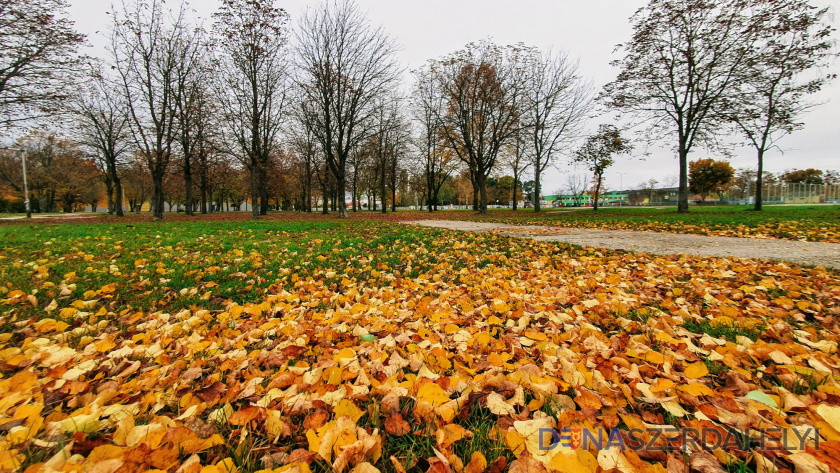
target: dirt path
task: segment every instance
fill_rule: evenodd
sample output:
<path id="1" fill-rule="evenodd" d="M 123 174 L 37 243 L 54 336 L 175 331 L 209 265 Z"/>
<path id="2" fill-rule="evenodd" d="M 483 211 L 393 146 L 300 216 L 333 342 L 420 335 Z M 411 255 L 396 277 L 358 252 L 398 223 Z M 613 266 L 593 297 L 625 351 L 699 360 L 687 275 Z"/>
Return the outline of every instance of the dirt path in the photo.
<path id="1" fill-rule="evenodd" d="M 423 226 L 464 231 L 487 232 L 491 231 L 505 235 L 544 241 L 560 241 L 583 246 L 619 249 L 663 255 L 682 253 L 704 256 L 770 259 L 817 266 L 836 268 L 840 269 L 840 244 L 769 239 L 757 239 L 634 231 L 608 230 L 577 228 L 557 228 L 538 226 L 522 226 L 493 223 L 462 221 L 422 220 L 407 223 Z"/>

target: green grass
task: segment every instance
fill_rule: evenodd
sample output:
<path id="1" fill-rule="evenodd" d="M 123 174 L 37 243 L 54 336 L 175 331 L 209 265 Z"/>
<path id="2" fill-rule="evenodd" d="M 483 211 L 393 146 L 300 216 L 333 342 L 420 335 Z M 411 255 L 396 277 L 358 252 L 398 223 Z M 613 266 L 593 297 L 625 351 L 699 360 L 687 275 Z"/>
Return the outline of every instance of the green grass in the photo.
<path id="1" fill-rule="evenodd" d="M 707 334 L 712 337 L 717 338 L 722 338 L 735 343 L 737 336 L 743 336 L 748 338 L 753 341 L 757 341 L 761 334 L 760 329 L 740 327 L 736 325 L 723 325 L 711 326 L 710 321 L 704 320 L 697 322 L 693 320 L 689 320 L 681 326 L 692 333 L 701 334 Z"/>
<path id="2" fill-rule="evenodd" d="M 530 209 L 522 209 L 515 212 L 508 210 L 491 210 L 489 214 L 495 217 L 514 217 L 528 219 L 576 221 L 609 221 L 618 220 L 636 223 L 642 223 L 650 221 L 657 221 L 665 223 L 737 225 L 754 226 L 771 223 L 781 223 L 805 219 L 812 221 L 816 224 L 840 224 L 840 205 L 784 206 L 765 206 L 760 213 L 747 206 L 691 207 L 689 213 L 678 213 L 676 207 L 663 208 L 655 207 L 601 207 L 597 212 L 592 209 L 570 208 L 557 208 L 543 209 L 539 214 Z"/>
<path id="3" fill-rule="evenodd" d="M 464 235 L 464 243 L 473 244 L 472 257 L 446 256 L 446 242 L 437 239 L 442 230 L 403 226 L 372 221 L 298 220 L 285 222 L 271 221 L 137 223 L 115 224 L 0 225 L 0 300 L 17 290 L 35 297 L 36 306 L 28 302 L 15 304 L 14 318 L 0 317 L 0 333 L 16 328 L 10 323 L 32 317 L 33 321 L 47 316 L 45 309 L 54 299 L 58 307 L 50 315 L 57 319 L 62 309 L 87 301 L 94 307 L 77 309 L 97 311 L 104 307 L 111 314 L 139 310 L 162 310 L 172 313 L 185 309 L 223 310 L 231 301 L 239 304 L 262 302 L 269 294 L 293 288 L 308 278 L 324 279 L 333 290 L 342 291 L 344 281 L 352 281 L 360 292 L 366 287 L 388 285 L 393 277 L 431 277 L 434 266 L 447 257 L 455 270 L 477 263 L 491 265 L 508 249 L 493 245 L 476 245 L 479 235 Z M 97 292 L 112 284 L 114 291 Z M 314 301 L 326 307 L 330 301 Z"/>
<path id="4" fill-rule="evenodd" d="M 508 223 L 651 230 L 700 234 L 720 234 L 736 236 L 745 236 L 759 234 L 786 239 L 807 239 L 813 241 L 829 241 L 840 242 L 840 206 L 834 205 L 808 206 L 766 206 L 762 212 L 755 212 L 750 206 L 692 207 L 689 213 L 681 214 L 674 208 L 616 207 L 602 208 L 596 212 L 591 209 L 546 209 L 538 214 L 529 209 L 515 212 L 506 210 L 492 211 L 486 216 L 479 217 Z"/>

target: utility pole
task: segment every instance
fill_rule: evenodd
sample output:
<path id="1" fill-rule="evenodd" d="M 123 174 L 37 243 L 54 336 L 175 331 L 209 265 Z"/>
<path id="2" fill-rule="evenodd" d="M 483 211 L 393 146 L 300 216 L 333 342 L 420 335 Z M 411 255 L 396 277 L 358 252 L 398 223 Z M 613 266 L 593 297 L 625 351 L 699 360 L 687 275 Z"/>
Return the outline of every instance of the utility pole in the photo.
<path id="1" fill-rule="evenodd" d="M 3 149 L 20 153 L 22 164 L 23 177 L 24 193 L 24 200 L 26 215 L 27 219 L 31 219 L 31 211 L 28 187 L 27 172 L 26 165 L 25 150 L 20 148 L 16 148 L 2 147 L 1 149 Z"/>
<path id="2" fill-rule="evenodd" d="M 616 173 L 620 175 L 620 188 L 619 193 L 623 192 L 623 175 L 627 173 L 628 172 L 623 172 L 613 171 Z M 622 205 L 622 200 L 623 200 L 620 194 L 619 195 L 619 207 L 623 206 Z"/>

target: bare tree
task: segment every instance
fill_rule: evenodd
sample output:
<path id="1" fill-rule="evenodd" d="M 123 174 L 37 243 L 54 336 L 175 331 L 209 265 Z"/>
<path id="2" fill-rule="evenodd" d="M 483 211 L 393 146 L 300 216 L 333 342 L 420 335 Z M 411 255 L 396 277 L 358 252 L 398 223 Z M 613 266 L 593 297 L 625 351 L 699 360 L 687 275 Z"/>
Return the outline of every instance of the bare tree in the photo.
<path id="1" fill-rule="evenodd" d="M 506 166 L 509 167 L 513 174 L 512 203 L 512 210 L 516 211 L 518 206 L 517 191 L 522 175 L 533 163 L 526 154 L 525 149 L 525 139 L 520 132 L 514 138 L 510 144 L 506 148 L 502 158 Z M 526 130 L 520 129 L 521 132 Z"/>
<path id="2" fill-rule="evenodd" d="M 414 72 L 416 80 L 415 90 L 412 98 L 413 102 L 412 110 L 414 119 L 418 129 L 418 135 L 415 143 L 421 159 L 426 197 L 426 204 L 429 212 L 438 211 L 440 189 L 453 172 L 457 169 L 457 163 L 453 151 L 445 146 L 443 131 L 442 110 L 446 109 L 446 102 L 439 85 L 428 67 Z"/>
<path id="3" fill-rule="evenodd" d="M 399 111 L 403 108 L 399 106 L 394 111 L 394 116 L 392 120 L 392 125 L 387 132 L 385 143 L 386 162 L 388 179 L 388 187 L 391 191 L 391 206 L 392 212 L 396 212 L 397 202 L 397 193 L 400 182 L 402 172 L 405 168 L 404 167 L 405 158 L 408 152 L 408 148 L 410 140 L 410 131 L 408 121 Z"/>
<path id="4" fill-rule="evenodd" d="M 224 0 L 220 9 L 215 15 L 214 33 L 219 39 L 218 44 L 220 52 L 217 62 L 219 77 L 217 90 L 227 130 L 235 144 L 234 154 L 238 156 L 250 171 L 251 185 L 252 219 L 258 219 L 261 214 L 265 215 L 268 207 L 268 197 L 265 183 L 267 162 L 277 144 L 278 136 L 283 122 L 288 86 L 287 28 L 288 14 L 283 9 L 275 7 L 273 1 L 260 2 L 248 0 Z"/>
<path id="5" fill-rule="evenodd" d="M 583 196 L 587 191 L 589 187 L 589 179 L 586 174 L 571 173 L 567 175 L 566 184 L 566 188 L 573 197 L 576 206 L 579 206 Z M 541 198 L 538 194 L 537 199 Z"/>
<path id="6" fill-rule="evenodd" d="M 72 88 L 67 86 L 70 77 L 78 71 L 79 61 L 76 50 L 86 37 L 73 30 L 73 23 L 63 16 L 68 5 L 65 0 L 4 0 L 0 5 L 0 120 L 8 125 L 17 123 L 53 113 L 67 99 Z"/>
<path id="7" fill-rule="evenodd" d="M 549 52 L 545 54 L 535 53 L 528 58 L 527 83 L 522 103 L 522 113 L 521 124 L 526 141 L 528 155 L 534 170 L 535 193 L 540 194 L 540 179 L 542 174 L 556 159 L 558 155 L 569 149 L 574 141 L 579 138 L 586 119 L 592 110 L 592 84 L 581 77 L 578 68 L 578 62 L 570 59 L 567 53 L 557 53 Z M 538 198 L 534 206 L 534 212 L 540 212 L 540 203 Z"/>
<path id="8" fill-rule="evenodd" d="M 765 153 L 776 145 L 779 139 L 803 126 L 798 120 L 800 115 L 817 105 L 805 99 L 807 95 L 817 92 L 831 77 L 824 75 L 816 75 L 809 80 L 800 79 L 803 74 L 824 65 L 831 56 L 832 43 L 829 38 L 833 28 L 826 23 L 829 8 L 815 9 L 806 0 L 751 0 L 752 10 L 751 20 L 759 36 L 749 58 L 739 70 L 739 87 L 717 109 L 723 118 L 731 122 L 757 152 L 756 195 L 754 209 L 761 210 Z"/>
<path id="9" fill-rule="evenodd" d="M 300 174 L 303 202 L 302 211 L 312 213 L 313 183 L 313 177 L 321 167 L 321 154 L 316 140 L 309 128 L 301 125 L 294 129 L 291 139 L 291 148 L 297 157 L 300 168 L 301 176 Z"/>
<path id="10" fill-rule="evenodd" d="M 297 31 L 298 83 L 305 98 L 302 102 L 305 108 L 306 122 L 316 137 L 326 155 L 327 163 L 335 178 L 337 188 L 342 195 L 338 203 L 339 217 L 347 218 L 346 205 L 343 193 L 346 186 L 346 164 L 351 154 L 371 133 L 365 126 L 376 112 L 375 99 L 389 91 L 397 81 L 400 72 L 393 58 L 397 48 L 391 38 L 380 28 L 372 28 L 355 3 L 348 1 L 341 3 L 328 0 L 320 8 L 306 12 Z"/>
<path id="11" fill-rule="evenodd" d="M 118 165 L 122 156 L 127 150 L 130 142 L 129 131 L 129 115 L 120 84 L 105 75 L 97 63 L 91 67 L 90 78 L 81 90 L 72 107 L 75 114 L 78 126 L 77 140 L 101 161 L 107 192 L 108 212 L 123 216 L 123 190 Z"/>
<path id="12" fill-rule="evenodd" d="M 111 50 L 116 68 L 121 78 L 130 116 L 130 129 L 134 141 L 146 160 L 153 181 L 152 210 L 154 221 L 162 220 L 164 208 L 164 180 L 173 152 L 173 145 L 179 136 L 178 117 L 178 104 L 185 91 L 182 87 L 183 77 L 191 73 L 199 45 L 196 39 L 197 31 L 190 28 L 185 19 L 185 5 L 181 4 L 179 10 L 170 12 L 164 9 L 163 0 L 152 0 L 148 2 L 140 1 L 129 7 L 124 2 L 122 12 L 114 15 Z"/>
<path id="13" fill-rule="evenodd" d="M 648 196 L 648 204 L 652 204 L 653 200 L 654 191 L 656 190 L 656 186 L 659 182 L 653 178 L 648 179 L 639 184 L 639 190 Z M 667 185 L 666 183 L 666 187 L 670 187 Z"/>
<path id="14" fill-rule="evenodd" d="M 606 104 L 632 116 L 645 125 L 645 135 L 648 140 L 660 140 L 667 134 L 674 134 L 679 162 L 679 213 L 688 212 L 688 156 L 696 144 L 721 148 L 716 136 L 725 122 L 715 118 L 714 108 L 733 88 L 756 33 L 745 17 L 745 0 L 651 0 L 647 6 L 638 10 L 632 18 L 634 31 L 633 38 L 622 46 L 626 56 L 612 63 L 621 70 L 616 80 L 605 86 L 602 96 Z"/>
<path id="15" fill-rule="evenodd" d="M 478 212 L 487 213 L 487 198 L 486 181 L 494 168 L 502 148 L 515 136 L 519 129 L 520 103 L 523 85 L 523 57 L 530 51 L 521 45 L 500 47 L 487 41 L 469 44 L 462 50 L 429 64 L 448 107 L 439 112 L 447 144 L 468 167 L 474 190 L 480 197 Z"/>
<path id="16" fill-rule="evenodd" d="M 398 109 L 400 105 L 398 98 L 391 94 L 387 94 L 379 97 L 375 102 L 375 114 L 372 118 L 370 139 L 372 155 L 377 173 L 380 194 L 383 198 L 382 213 L 387 213 L 387 207 L 385 204 L 386 188 L 391 187 L 397 157 L 398 147 L 402 145 L 402 128 L 405 124 L 401 119 Z"/>
<path id="17" fill-rule="evenodd" d="M 212 72 L 211 65 L 203 47 L 194 56 L 190 62 L 181 65 L 185 70 L 179 73 L 177 86 L 180 91 L 176 105 L 178 132 L 178 140 L 181 146 L 182 157 L 181 161 L 185 192 L 185 214 L 192 216 L 195 203 L 193 195 L 193 168 L 198 167 L 200 182 L 201 213 L 207 213 L 206 174 L 203 169 L 207 164 L 207 159 L 212 147 L 210 141 L 212 116 L 216 110 L 212 101 L 211 85 L 207 78 Z M 197 44 L 206 44 L 200 31 L 192 40 Z"/>

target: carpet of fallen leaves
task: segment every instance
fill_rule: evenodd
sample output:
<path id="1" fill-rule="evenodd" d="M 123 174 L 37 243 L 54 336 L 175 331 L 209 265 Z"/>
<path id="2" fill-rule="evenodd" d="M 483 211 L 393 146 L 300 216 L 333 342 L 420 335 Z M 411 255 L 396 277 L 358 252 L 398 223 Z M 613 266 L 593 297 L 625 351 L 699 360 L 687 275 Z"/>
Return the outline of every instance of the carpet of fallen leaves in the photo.
<path id="1" fill-rule="evenodd" d="M 162 238 L 156 225 L 122 228 L 89 226 L 64 243 L 48 230 L 3 244 L 0 254 L 0 279 L 8 280 L 0 296 L 0 469 L 13 471 L 222 473 L 334 471 L 528 472 L 641 471 L 834 471 L 840 467 L 840 360 L 836 355 L 840 336 L 840 273 L 774 262 L 681 256 L 662 257 L 574 248 L 564 244 L 373 223 L 306 229 L 266 221 L 241 230 L 170 227 Z M 808 437 L 805 449 L 692 449 L 681 436 L 660 436 L 652 450 L 540 448 L 540 428 L 643 429 L 659 427 L 770 432 L 767 446 L 780 447 L 783 435 Z M 71 262 L 88 268 L 64 273 Z M 173 278 L 190 287 L 174 288 Z"/>

